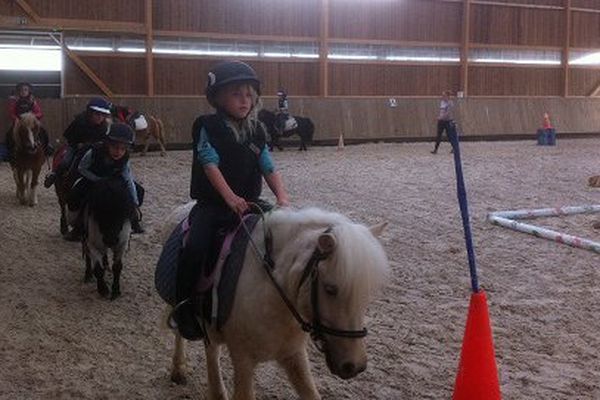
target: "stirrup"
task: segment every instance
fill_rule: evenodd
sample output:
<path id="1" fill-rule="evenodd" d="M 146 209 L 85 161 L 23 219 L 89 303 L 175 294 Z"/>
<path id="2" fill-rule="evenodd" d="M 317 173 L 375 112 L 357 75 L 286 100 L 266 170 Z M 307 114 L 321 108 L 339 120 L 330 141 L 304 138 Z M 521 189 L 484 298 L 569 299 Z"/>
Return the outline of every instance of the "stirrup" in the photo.
<path id="1" fill-rule="evenodd" d="M 180 307 L 187 303 L 191 301 L 192 300 L 188 297 L 175 305 L 170 312 L 167 319 L 167 326 L 171 329 L 176 331 L 178 330 L 178 326 L 175 320 L 174 315 L 178 310 Z"/>

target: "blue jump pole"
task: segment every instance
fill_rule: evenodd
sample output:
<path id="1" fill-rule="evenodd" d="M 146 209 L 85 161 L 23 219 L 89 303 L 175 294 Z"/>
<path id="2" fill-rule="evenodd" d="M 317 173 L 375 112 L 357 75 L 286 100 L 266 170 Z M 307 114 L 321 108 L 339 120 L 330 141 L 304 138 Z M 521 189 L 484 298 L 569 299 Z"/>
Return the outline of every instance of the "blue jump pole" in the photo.
<path id="1" fill-rule="evenodd" d="M 447 133 L 448 137 L 453 149 L 454 160 L 457 185 L 457 193 L 462 219 L 465 239 L 467 250 L 472 290 L 474 293 L 478 293 L 479 289 L 476 265 L 468 208 L 468 202 L 463 175 L 462 168 L 458 135 L 455 123 L 451 123 Z"/>

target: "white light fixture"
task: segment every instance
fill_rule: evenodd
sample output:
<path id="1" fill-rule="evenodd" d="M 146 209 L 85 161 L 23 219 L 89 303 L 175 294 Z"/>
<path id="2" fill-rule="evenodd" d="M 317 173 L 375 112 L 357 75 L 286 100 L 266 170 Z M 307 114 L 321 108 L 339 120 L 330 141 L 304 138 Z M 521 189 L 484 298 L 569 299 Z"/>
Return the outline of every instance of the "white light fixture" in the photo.
<path id="1" fill-rule="evenodd" d="M 120 47 L 116 49 L 118 52 L 131 53 L 145 53 L 147 49 L 143 48 L 125 47 Z"/>
<path id="2" fill-rule="evenodd" d="M 350 60 L 376 60 L 378 56 L 370 55 L 360 55 L 340 54 L 329 54 L 328 57 L 329 59 Z"/>
<path id="3" fill-rule="evenodd" d="M 112 52 L 115 50 L 111 47 L 105 46 L 68 46 L 69 50 L 79 51 L 100 52 Z"/>

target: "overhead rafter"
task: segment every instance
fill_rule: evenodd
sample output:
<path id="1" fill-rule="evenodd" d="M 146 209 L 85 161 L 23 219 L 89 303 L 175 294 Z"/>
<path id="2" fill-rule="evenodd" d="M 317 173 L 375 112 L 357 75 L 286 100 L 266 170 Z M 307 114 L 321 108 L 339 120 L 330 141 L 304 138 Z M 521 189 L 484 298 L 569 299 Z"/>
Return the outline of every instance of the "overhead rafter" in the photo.
<path id="1" fill-rule="evenodd" d="M 26 0 L 15 0 L 15 1 L 19 6 L 33 22 L 37 24 L 40 20 L 41 18 L 27 2 Z"/>
<path id="2" fill-rule="evenodd" d="M 108 97 L 113 97 L 114 93 L 110 89 L 82 59 L 76 54 L 73 51 L 69 50 L 64 41 L 61 41 L 52 35 L 50 35 L 56 43 L 60 45 L 65 54 L 80 68 L 85 75 L 89 77 L 104 94 Z"/>

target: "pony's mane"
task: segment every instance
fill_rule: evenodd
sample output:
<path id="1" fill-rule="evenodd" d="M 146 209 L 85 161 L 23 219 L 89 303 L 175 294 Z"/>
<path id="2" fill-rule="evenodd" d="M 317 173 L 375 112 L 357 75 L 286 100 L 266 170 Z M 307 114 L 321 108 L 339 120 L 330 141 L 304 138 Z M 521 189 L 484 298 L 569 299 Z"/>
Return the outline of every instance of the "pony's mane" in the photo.
<path id="1" fill-rule="evenodd" d="M 22 142 L 19 131 L 22 129 L 26 129 L 31 130 L 34 136 L 34 140 L 36 140 L 35 136 L 38 132 L 38 129 L 35 128 L 39 126 L 39 121 L 33 113 L 29 112 L 21 115 L 14 125 L 12 132 L 13 138 L 16 144 L 20 146 Z"/>
<path id="2" fill-rule="evenodd" d="M 360 303 L 365 304 L 368 299 L 383 283 L 389 271 L 389 264 L 382 246 L 367 227 L 353 222 L 343 215 L 316 208 L 307 208 L 299 210 L 290 210 L 282 209 L 272 212 L 266 220 L 267 228 L 271 230 L 274 238 L 281 237 L 288 245 L 293 247 L 293 252 L 284 252 L 283 257 L 288 258 L 284 263 L 291 263 L 293 259 L 298 257 L 298 252 L 303 253 L 301 258 L 307 261 L 316 247 L 318 237 L 329 228 L 336 239 L 337 244 L 330 261 L 336 268 L 328 268 L 328 274 L 337 283 L 339 290 L 347 293 L 346 297 L 358 303 L 348 306 L 352 307 Z"/>
<path id="3" fill-rule="evenodd" d="M 33 127 L 40 122 L 39 121 L 36 116 L 33 113 L 30 112 L 22 114 L 20 116 L 19 122 L 24 125 L 31 128 L 32 127 Z"/>

